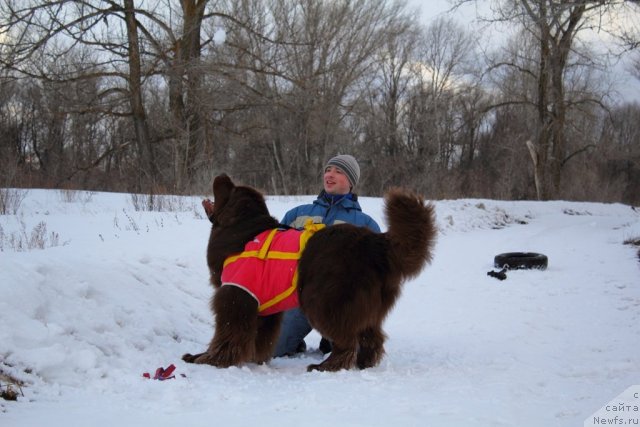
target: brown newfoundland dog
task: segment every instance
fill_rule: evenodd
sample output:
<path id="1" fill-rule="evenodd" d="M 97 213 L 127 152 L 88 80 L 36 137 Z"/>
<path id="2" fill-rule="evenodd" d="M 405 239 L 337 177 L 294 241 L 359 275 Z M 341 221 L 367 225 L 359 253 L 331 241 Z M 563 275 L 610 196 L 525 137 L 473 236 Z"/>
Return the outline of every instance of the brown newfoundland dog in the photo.
<path id="1" fill-rule="evenodd" d="M 223 367 L 238 365 L 248 362 L 263 363 L 270 359 L 279 333 L 283 310 L 299 304 L 313 328 L 333 343 L 333 350 L 323 363 L 308 366 L 308 370 L 335 371 L 357 367 L 361 369 L 376 366 L 384 355 L 385 334 L 382 329 L 382 323 L 400 294 L 402 281 L 417 275 L 431 259 L 437 232 L 433 205 L 425 203 L 420 196 L 400 189 L 390 190 L 385 196 L 385 213 L 389 230 L 384 233 L 375 233 L 366 228 L 343 224 L 322 228 L 306 240 L 298 230 L 282 230 L 282 225 L 269 214 L 263 195 L 253 188 L 235 185 L 227 175 L 215 177 L 213 189 L 215 199 L 211 219 L 213 224 L 208 245 L 207 259 L 215 292 L 210 306 L 215 316 L 215 333 L 205 353 L 183 355 L 183 361 Z M 296 242 L 291 252 L 298 250 L 299 261 L 296 267 L 286 263 L 297 257 L 281 250 L 269 255 L 266 250 L 272 250 L 281 234 L 294 234 Z M 275 282 L 285 282 L 281 291 L 274 291 L 266 297 L 257 295 L 275 277 Z M 224 273 L 240 260 L 244 262 L 259 257 L 258 266 L 243 264 L 240 272 Z M 266 271 L 271 263 L 280 263 L 276 273 Z M 246 284 L 247 275 L 259 283 Z"/>

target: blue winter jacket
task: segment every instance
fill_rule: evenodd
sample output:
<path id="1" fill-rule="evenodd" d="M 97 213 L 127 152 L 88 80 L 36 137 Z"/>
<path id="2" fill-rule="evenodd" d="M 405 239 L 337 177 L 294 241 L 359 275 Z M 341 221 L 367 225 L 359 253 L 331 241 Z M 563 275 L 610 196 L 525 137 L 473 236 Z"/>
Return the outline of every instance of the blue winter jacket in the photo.
<path id="1" fill-rule="evenodd" d="M 334 225 L 342 223 L 349 223 L 358 226 L 366 227 L 379 234 L 380 230 L 379 225 L 368 215 L 363 212 L 357 200 L 357 196 L 351 193 L 341 197 L 332 196 L 327 194 L 323 190 L 318 197 L 312 204 L 302 205 L 292 209 L 286 213 L 281 223 L 294 228 L 302 228 L 307 219 L 311 218 L 314 223 L 322 223 L 328 225 Z"/>

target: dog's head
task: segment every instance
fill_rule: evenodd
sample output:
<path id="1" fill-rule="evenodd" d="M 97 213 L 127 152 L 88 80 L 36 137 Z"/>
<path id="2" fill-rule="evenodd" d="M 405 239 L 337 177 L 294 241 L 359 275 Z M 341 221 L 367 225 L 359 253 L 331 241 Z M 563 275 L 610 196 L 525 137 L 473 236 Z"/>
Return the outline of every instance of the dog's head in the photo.
<path id="1" fill-rule="evenodd" d="M 265 200 L 262 194 L 253 188 L 244 186 L 236 186 L 225 173 L 216 177 L 213 183 L 214 205 L 213 212 L 211 216 L 214 226 L 221 227 L 228 227 L 247 219 L 263 216 L 269 216 Z"/>

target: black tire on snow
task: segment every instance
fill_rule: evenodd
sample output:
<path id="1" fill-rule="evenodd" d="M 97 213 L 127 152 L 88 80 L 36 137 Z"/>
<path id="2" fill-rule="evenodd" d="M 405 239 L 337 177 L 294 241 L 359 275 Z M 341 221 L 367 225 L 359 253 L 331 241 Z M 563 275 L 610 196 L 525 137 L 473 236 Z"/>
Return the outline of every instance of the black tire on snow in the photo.
<path id="1" fill-rule="evenodd" d="M 495 256 L 494 261 L 494 265 L 496 268 L 519 269 L 538 269 L 543 270 L 547 268 L 548 262 L 547 256 L 539 253 L 519 252 L 513 252 L 509 253 L 503 253 Z"/>

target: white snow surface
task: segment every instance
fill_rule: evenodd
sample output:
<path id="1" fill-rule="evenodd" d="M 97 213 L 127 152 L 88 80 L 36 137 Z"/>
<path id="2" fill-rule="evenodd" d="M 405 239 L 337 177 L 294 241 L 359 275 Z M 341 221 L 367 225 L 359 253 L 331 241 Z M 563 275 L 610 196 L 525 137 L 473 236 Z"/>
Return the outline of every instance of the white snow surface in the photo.
<path id="1" fill-rule="evenodd" d="M 640 213 L 624 204 L 474 200 L 435 201 L 440 232 L 433 262 L 416 278 L 405 283 L 403 293 L 386 322 L 386 355 L 379 367 L 334 373 L 306 372 L 306 365 L 320 361 L 317 332 L 306 338 L 310 351 L 297 357 L 273 359 L 270 363 L 221 369 L 181 362 L 182 353 L 203 351 L 212 336 L 213 318 L 208 305 L 212 294 L 205 256 L 210 227 L 197 197 L 174 198 L 171 212 L 136 212 L 130 194 L 29 190 L 17 215 L 0 216 L 4 242 L 0 254 L 0 371 L 25 383 L 17 401 L 0 400 L 0 426 L 248 426 L 582 426 L 584 420 L 625 389 L 640 382 L 640 264 L 635 246 L 622 244 L 627 239 L 640 237 Z M 495 254 L 515 251 L 540 252 L 549 256 L 549 269 L 509 271 L 505 282 L 488 276 Z M 30 232 L 40 222 L 58 236 L 59 246 L 15 252 L 8 244 L 8 237 Z M 272 215 L 280 219 L 289 208 L 313 200 L 314 196 L 266 197 Z M 364 210 L 386 228 L 381 198 L 360 198 Z M 164 381 L 143 378 L 142 374 L 174 363 L 176 378 Z"/>

